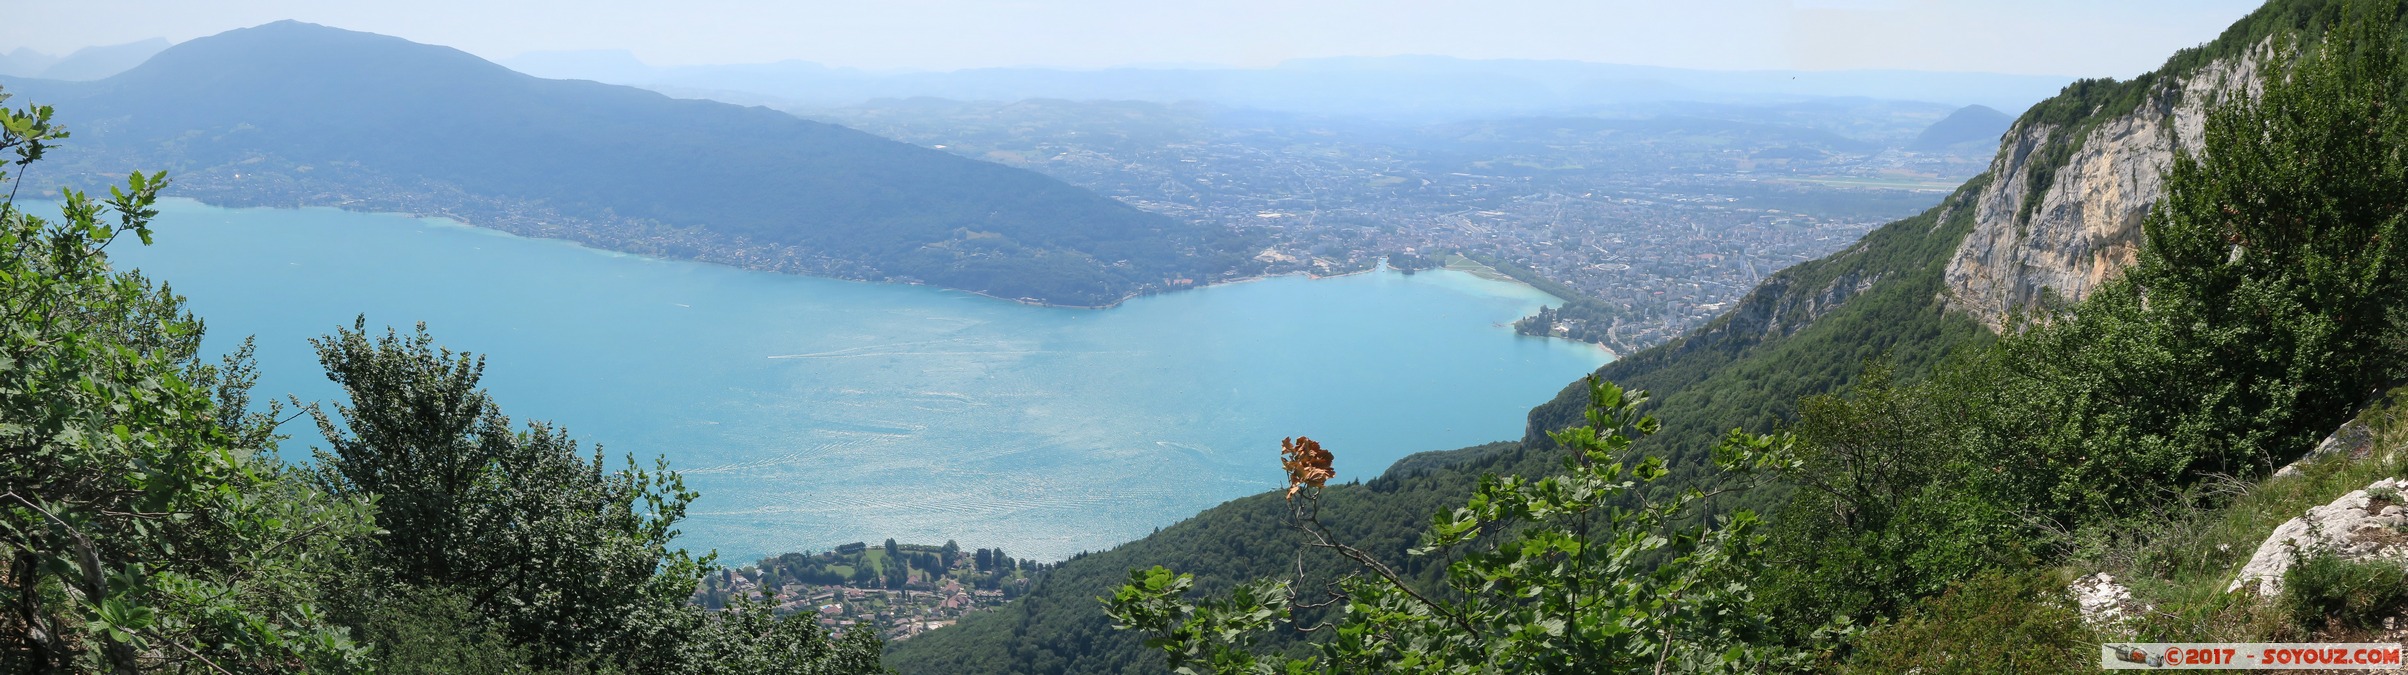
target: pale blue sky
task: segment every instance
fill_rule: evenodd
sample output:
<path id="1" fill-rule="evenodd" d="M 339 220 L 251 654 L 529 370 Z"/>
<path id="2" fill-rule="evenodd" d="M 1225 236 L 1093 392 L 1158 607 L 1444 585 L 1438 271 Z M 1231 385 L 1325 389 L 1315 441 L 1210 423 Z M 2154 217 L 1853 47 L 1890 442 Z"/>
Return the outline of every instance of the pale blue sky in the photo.
<path id="1" fill-rule="evenodd" d="M 1542 58 L 1716 69 L 1896 69 L 2125 77 L 2153 68 L 2176 49 L 2206 41 L 2259 4 L 2254 0 L 1267 0 L 786 0 L 0 0 L 0 52 L 24 46 L 51 53 L 160 36 L 179 41 L 249 25 L 289 18 L 449 45 L 494 59 L 542 50 L 627 49 L 658 65 L 804 60 L 875 69 L 939 69 L 1027 65 L 1088 67 L 1141 64 L 1267 65 L 1297 57 L 1429 54 L 1476 58 Z"/>

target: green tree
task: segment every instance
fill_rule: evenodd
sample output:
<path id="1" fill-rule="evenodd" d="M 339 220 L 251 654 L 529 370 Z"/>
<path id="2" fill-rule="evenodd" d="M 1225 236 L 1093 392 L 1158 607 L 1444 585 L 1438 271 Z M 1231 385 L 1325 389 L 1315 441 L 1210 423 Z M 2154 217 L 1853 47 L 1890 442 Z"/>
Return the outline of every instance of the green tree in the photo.
<path id="1" fill-rule="evenodd" d="M 347 600 L 342 607 L 344 614 L 375 617 L 373 621 L 357 621 L 355 639 L 372 646 L 379 672 L 388 675 L 506 675 L 541 671 L 528 647 L 514 642 L 470 605 L 460 593 L 444 589 L 399 588 Z"/>
<path id="2" fill-rule="evenodd" d="M 758 672 L 877 673 L 881 644 L 872 631 L 828 641 L 808 615 L 779 619 L 765 606 L 738 598 L 726 612 L 708 612 L 689 603 L 716 556 L 696 557 L 670 544 L 694 494 L 662 460 L 648 471 L 629 457 L 626 468 L 611 470 L 598 448 L 587 459 L 567 433 L 536 421 L 516 430 L 482 388 L 483 359 L 437 346 L 422 325 L 406 337 L 393 330 L 372 339 L 364 319 L 314 342 L 328 374 L 348 395 L 332 412 L 310 410 L 332 448 L 320 453 L 317 480 L 336 494 L 375 500 L 381 531 L 361 545 L 365 592 L 351 604 L 364 634 L 389 641 L 387 669 L 408 672 L 622 669 L 637 672 L 682 673 Z"/>
<path id="3" fill-rule="evenodd" d="M 775 673 L 796 675 L 847 675 L 885 672 L 879 660 L 881 645 L 873 630 L 861 628 L 832 639 L 808 615 L 797 618 L 778 618 L 768 603 L 740 597 L 696 629 L 692 637 L 681 646 L 681 661 L 689 665 L 683 672 L 695 675 L 749 675 L 759 673 Z"/>
<path id="4" fill-rule="evenodd" d="M 1886 362 L 1875 361 L 1843 392 L 1806 398 L 1799 404 L 1799 418 L 1792 426 L 1796 459 L 1778 472 L 1782 482 L 1796 488 L 1773 519 L 1760 598 L 1765 611 L 1798 642 L 1818 640 L 1817 631 L 1870 622 L 1893 614 L 1981 568 L 2030 561 L 2009 510 L 1979 498 L 1972 478 L 1989 470 L 1978 453 L 1964 452 L 1981 441 L 1972 413 L 1985 403 L 1986 378 L 1962 361 L 1926 379 L 1900 383 Z"/>
<path id="5" fill-rule="evenodd" d="M 320 482 L 333 494 L 375 499 L 380 532 L 365 549 L 372 578 L 379 583 L 456 592 L 515 642 L 531 647 L 540 663 L 567 663 L 594 657 L 629 665 L 657 658 L 674 642 L 673 623 L 710 563 L 669 545 L 694 494 L 662 461 L 651 471 L 635 465 L 611 471 L 598 448 L 587 460 L 566 432 L 537 421 L 517 431 L 480 386 L 482 358 L 436 347 L 422 325 L 406 338 L 392 331 L 371 339 L 363 317 L 351 328 L 314 341 L 326 373 L 348 396 L 330 414 L 313 406 L 310 412 L 332 449 L 319 452 Z"/>
<path id="6" fill-rule="evenodd" d="M 50 122 L 50 107 L 0 110 L 0 150 L 14 155 L 0 175 L 10 189 L 0 208 L 0 592 L 0 669 L 10 672 L 273 671 L 358 669 L 366 654 L 320 612 L 322 581 L 332 576 L 344 542 L 369 526 L 362 505 L 316 491 L 276 460 L 273 414 L 250 411 L 247 392 L 254 379 L 247 346 L 213 366 L 198 357 L 204 327 L 169 289 L 134 273 L 113 271 L 104 250 L 129 232 L 147 245 L 164 174 L 134 174 L 102 201 L 70 189 L 61 195 L 61 220 L 50 221 L 19 209 L 14 195 L 27 170 L 67 133 Z"/>
<path id="7" fill-rule="evenodd" d="M 1894 621 L 1876 627 L 1855 638 L 1860 646 L 1848 661 L 1828 670 L 1849 674 L 1888 675 L 1899 673 L 1966 674 L 2097 672 L 2101 636 L 2091 631 L 2074 602 L 2063 592 L 2068 581 L 2046 570 L 2022 571 L 1987 570 L 1903 610 Z"/>
<path id="8" fill-rule="evenodd" d="M 1290 450 L 1291 524 L 1306 534 L 1307 547 L 1335 551 L 1360 567 L 1314 593 L 1299 593 L 1300 580 L 1260 581 L 1240 587 L 1226 598 L 1189 601 L 1194 577 L 1157 567 L 1137 571 L 1105 604 L 1120 627 L 1140 631 L 1182 673 L 1357 672 L 1620 672 L 1735 669 L 1765 662 L 1779 655 L 1753 647 L 1769 630 L 1746 610 L 1759 569 L 1754 514 L 1743 510 L 1698 524 L 1688 507 L 1709 495 L 1693 489 L 1657 496 L 1645 489 L 1667 472 L 1656 457 L 1622 462 L 1633 441 L 1660 428 L 1654 418 L 1638 412 L 1647 396 L 1592 378 L 1586 424 L 1552 434 L 1569 452 L 1561 474 L 1536 479 L 1487 476 L 1466 505 L 1438 516 L 1413 554 L 1449 559 L 1444 588 L 1420 588 L 1374 556 L 1333 540 L 1317 519 L 1321 483 L 1335 475 L 1317 444 Z M 1786 460 L 1786 439 L 1734 432 L 1714 453 L 1726 470 L 1748 474 Z M 1282 626 L 1325 634 L 1314 659 L 1259 656 L 1251 648 L 1259 633 Z M 1341 616 L 1328 624 L 1298 625 L 1296 610 L 1341 604 Z"/>
<path id="9" fill-rule="evenodd" d="M 2167 432 L 2211 450 L 2190 468 L 2191 472 L 2266 470 L 2294 458 L 2408 365 L 2408 355 L 2388 344 L 2408 294 L 2408 150 L 2408 74 L 2398 56 L 2397 3 L 2364 3 L 2288 74 L 2267 76 L 2262 97 L 2213 110 L 2207 122 L 2203 152 L 2179 157 L 2166 173 L 2166 195 L 2145 223 L 2144 253 L 2128 277 L 2168 344 L 2186 362 L 2171 365 L 2200 387 L 2188 390 L 2195 411 Z"/>
<path id="10" fill-rule="evenodd" d="M 2211 475 L 2263 475 L 2294 459 L 2408 369 L 2408 356 L 2398 348 L 2399 322 L 2408 300 L 2408 158 L 2408 75 L 2397 55 L 2397 3 L 2349 3 L 2351 18 L 2302 51 L 2289 68 L 2269 68 L 2256 99 L 2242 97 L 2210 109 L 2201 153 L 2178 156 L 2165 175 L 2165 196 L 2144 222 L 2145 239 L 2134 268 L 2081 304 L 1965 366 L 1986 373 L 1981 415 L 1986 497 L 2067 526 L 2148 509 L 2165 495 L 2134 485 L 2186 485 Z"/>
<path id="11" fill-rule="evenodd" d="M 2300 50 L 2270 60 L 2257 97 L 2239 96 L 2210 108 L 2201 152 L 2179 156 L 2165 175 L 2166 194 L 2144 222 L 2145 239 L 2133 269 L 2075 306 L 2037 313 L 2024 331 L 1947 361 L 1923 383 L 1898 384 L 1876 366 L 1847 395 L 1808 399 L 1795 426 L 1803 459 L 1786 477 L 1801 488 L 1779 514 L 1764 599 L 1802 641 L 1823 617 L 1875 618 L 1895 615 L 1947 588 L 1978 584 L 1977 572 L 2054 564 L 2187 508 L 2216 506 L 2219 492 L 2203 487 L 2219 476 L 2260 477 L 2291 461 L 2408 371 L 2400 320 L 2408 305 L 2408 231 L 2408 71 L 2398 57 L 2398 2 L 2340 2 L 2347 19 Z M 1868 642 L 1885 650 L 1914 640 Z"/>

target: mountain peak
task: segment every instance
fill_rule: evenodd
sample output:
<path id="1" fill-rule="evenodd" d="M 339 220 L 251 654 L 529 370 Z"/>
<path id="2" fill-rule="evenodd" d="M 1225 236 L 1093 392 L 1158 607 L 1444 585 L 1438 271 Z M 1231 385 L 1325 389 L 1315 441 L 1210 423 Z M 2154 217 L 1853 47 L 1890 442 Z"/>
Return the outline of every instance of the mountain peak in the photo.
<path id="1" fill-rule="evenodd" d="M 1986 144 L 1994 143 L 2006 132 L 2015 119 L 1996 109 L 1983 105 L 1976 104 L 1960 108 L 1924 130 L 1910 147 L 1921 151 L 1937 151 L 1959 143 L 1976 142 L 1983 143 L 1982 150 L 1986 151 L 1994 147 Z"/>
<path id="2" fill-rule="evenodd" d="M 113 164 L 177 168 L 182 194 L 258 203 L 322 203 L 373 198 L 420 209 L 431 203 L 543 236 L 564 236 L 602 247 L 852 278 L 906 280 L 1060 304 L 1103 305 L 1177 278 L 1210 278 L 1246 260 L 1223 252 L 1247 249 L 1217 228 L 1172 220 L 1022 169 L 964 158 L 762 108 L 679 99 L 636 88 L 528 76 L 455 49 L 292 20 L 215 34 L 172 47 L 135 70 L 92 83 L 38 82 L 34 91 L 64 112 L 83 152 L 114 153 Z"/>
<path id="3" fill-rule="evenodd" d="M 284 81 L 370 80 L 399 86 L 416 81 L 511 74 L 509 70 L 453 48 L 418 43 L 396 37 L 344 29 L 294 20 L 284 20 L 198 38 L 166 48 L 148 61 L 106 81 L 139 87 L 184 89 L 239 80 Z"/>

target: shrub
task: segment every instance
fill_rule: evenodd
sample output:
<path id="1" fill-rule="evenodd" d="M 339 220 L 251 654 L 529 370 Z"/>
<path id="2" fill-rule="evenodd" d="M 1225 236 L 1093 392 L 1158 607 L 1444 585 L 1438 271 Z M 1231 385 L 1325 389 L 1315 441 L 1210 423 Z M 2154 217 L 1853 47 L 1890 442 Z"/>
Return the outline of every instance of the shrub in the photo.
<path id="1" fill-rule="evenodd" d="M 2327 552 L 2306 553 L 2286 572 L 2280 605 L 2292 622 L 2303 629 L 2338 628 L 2360 629 L 2379 626 L 2384 617 L 2396 615 L 2408 606 L 2408 566 L 2392 561 L 2355 561 Z"/>
<path id="2" fill-rule="evenodd" d="M 1978 575 L 1918 604 L 1894 622 L 1870 630 L 1857 639 L 1854 656 L 1841 671 L 1853 673 L 2028 673 L 2096 670 L 2097 636 L 2084 624 L 2059 575 L 2047 571 L 2011 573 L 1993 571 Z"/>

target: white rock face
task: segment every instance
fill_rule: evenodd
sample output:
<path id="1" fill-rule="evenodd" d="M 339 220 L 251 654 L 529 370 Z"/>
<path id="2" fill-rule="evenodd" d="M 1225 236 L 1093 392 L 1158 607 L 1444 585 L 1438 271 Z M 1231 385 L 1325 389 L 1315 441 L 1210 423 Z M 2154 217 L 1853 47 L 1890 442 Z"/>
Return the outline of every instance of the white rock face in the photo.
<path id="1" fill-rule="evenodd" d="M 2113 577 L 2105 572 L 2076 580 L 2067 590 L 2074 599 L 2085 622 L 2094 628 L 2104 631 L 2121 631 L 2126 620 L 2137 614 L 2128 588 L 2114 581 Z"/>
<path id="2" fill-rule="evenodd" d="M 2408 539 L 2408 513 L 2403 510 L 2400 493 L 2408 481 L 2390 477 L 2348 494 L 2281 525 L 2262 544 L 2229 587 L 2230 592 L 2253 586 L 2262 597 L 2280 594 L 2283 575 L 2294 562 L 2292 543 L 2301 551 L 2329 550 L 2354 560 L 2383 559 L 2408 560 L 2408 549 L 2400 545 Z M 2378 500 L 2372 493 L 2387 493 L 2391 498 Z"/>
<path id="3" fill-rule="evenodd" d="M 2265 46 L 2245 57 L 2210 63 L 2184 80 L 2162 83 L 2133 113 L 2103 122 L 2089 132 L 2080 149 L 2059 169 L 2028 220 L 2018 217 L 2029 191 L 2029 168 L 2054 135 L 2072 132 L 2050 125 L 2020 125 L 2009 131 L 1990 169 L 1991 181 L 1977 199 L 1976 226 L 1956 252 L 1945 273 L 1947 304 L 2002 332 L 2017 313 L 2050 298 L 2075 303 L 2134 263 L 2142 236 L 2141 222 L 2163 193 L 2162 174 L 2179 152 L 2196 152 L 2201 146 L 2207 109 L 2238 91 L 2254 96 L 2260 88 L 2258 68 Z"/>

